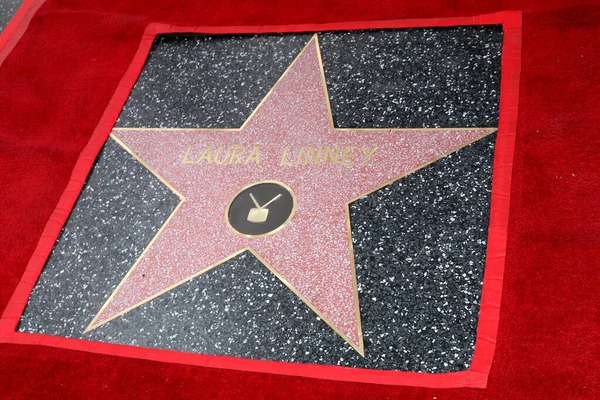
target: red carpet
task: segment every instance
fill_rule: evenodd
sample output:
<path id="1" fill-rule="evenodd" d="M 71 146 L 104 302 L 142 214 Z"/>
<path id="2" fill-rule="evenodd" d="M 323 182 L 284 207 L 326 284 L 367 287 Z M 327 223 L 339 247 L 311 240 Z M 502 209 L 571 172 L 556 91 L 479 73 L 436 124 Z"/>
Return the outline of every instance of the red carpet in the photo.
<path id="1" fill-rule="evenodd" d="M 427 389 L 356 384 L 186 366 L 114 357 L 38 346 L 0 344 L 0 395 L 9 398 L 58 397 L 91 397 L 300 398 L 422 398 L 431 399 L 510 398 L 571 399 L 600 397 L 598 297 L 600 245 L 600 208 L 597 151 L 600 145 L 598 106 L 600 78 L 596 69 L 600 59 L 597 49 L 600 8 L 594 1 L 538 1 L 497 5 L 474 1 L 469 4 L 373 2 L 284 2 L 182 1 L 175 5 L 160 1 L 47 0 L 31 20 L 30 26 L 0 67 L 0 161 L 2 222 L 0 230 L 0 311 L 4 308 L 17 285 L 45 225 L 69 179 L 72 169 L 137 49 L 143 31 L 150 21 L 181 25 L 248 25 L 316 23 L 365 20 L 467 16 L 506 10 L 523 10 L 523 47 L 519 113 L 505 277 L 495 360 L 486 389 Z M 4 33 L 19 32 L 18 26 Z"/>

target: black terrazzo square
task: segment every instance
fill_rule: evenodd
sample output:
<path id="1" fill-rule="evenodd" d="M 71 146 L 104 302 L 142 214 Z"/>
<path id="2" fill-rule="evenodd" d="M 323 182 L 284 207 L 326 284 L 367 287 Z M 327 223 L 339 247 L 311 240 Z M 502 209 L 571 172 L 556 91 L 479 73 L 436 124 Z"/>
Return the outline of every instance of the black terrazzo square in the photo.
<path id="1" fill-rule="evenodd" d="M 350 209 L 365 350 L 364 359 L 251 254 L 247 252 L 84 335 L 84 329 L 178 203 L 178 197 L 114 141 L 109 138 L 35 287 L 18 330 L 115 343 L 248 358 L 381 369 L 438 373 L 468 369 L 474 349 L 486 251 L 495 135 L 490 135 L 353 203 Z M 335 125 L 339 127 L 493 127 L 497 125 L 502 34 L 500 26 L 320 33 L 319 38 Z M 307 42 L 311 34 L 241 36 L 164 36 L 157 38 L 144 69 L 117 123 L 117 127 L 210 128 L 235 128 L 240 126 Z"/>

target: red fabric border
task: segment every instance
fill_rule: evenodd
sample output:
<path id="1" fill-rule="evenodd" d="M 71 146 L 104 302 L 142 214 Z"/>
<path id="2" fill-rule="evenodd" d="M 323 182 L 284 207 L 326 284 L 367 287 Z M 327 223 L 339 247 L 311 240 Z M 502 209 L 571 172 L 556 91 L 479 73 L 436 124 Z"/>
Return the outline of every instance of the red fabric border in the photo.
<path id="1" fill-rule="evenodd" d="M 45 1 L 46 0 L 25 0 L 21 5 L 13 17 L 9 22 L 5 28 L 0 34 L 0 66 L 25 32 L 33 16 Z"/>
<path id="2" fill-rule="evenodd" d="M 210 27 L 206 26 L 186 27 L 152 23 L 147 27 L 137 52 L 97 126 L 77 162 L 68 185 L 45 228 L 34 253 L 0 320 L 0 343 L 34 344 L 151 360 L 248 371 L 263 372 L 347 381 L 440 388 L 472 387 L 485 388 L 492 363 L 496 344 L 506 249 L 513 158 L 517 121 L 518 96 L 521 60 L 521 12 L 501 12 L 493 14 L 469 17 L 297 25 Z M 77 199 L 97 155 L 108 137 L 129 94 L 142 70 L 156 34 L 166 33 L 205 33 L 209 34 L 287 32 L 424 27 L 434 27 L 488 24 L 502 24 L 504 29 L 501 81 L 500 118 L 493 170 L 491 209 L 487 254 L 475 352 L 470 369 L 462 372 L 436 374 L 373 370 L 333 366 L 289 363 L 197 354 L 103 343 L 38 334 L 15 332 L 24 308 L 57 238 Z"/>

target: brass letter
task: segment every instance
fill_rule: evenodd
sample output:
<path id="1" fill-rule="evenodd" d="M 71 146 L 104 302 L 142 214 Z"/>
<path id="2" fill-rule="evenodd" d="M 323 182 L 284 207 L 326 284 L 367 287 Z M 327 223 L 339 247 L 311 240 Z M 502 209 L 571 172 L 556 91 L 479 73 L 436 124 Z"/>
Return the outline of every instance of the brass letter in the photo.
<path id="1" fill-rule="evenodd" d="M 187 157 L 190 151 L 192 146 L 190 145 L 189 145 L 183 157 L 182 163 L 187 164 L 194 164 L 194 162 L 193 160 L 189 160 Z"/>
<path id="2" fill-rule="evenodd" d="M 325 149 L 324 162 L 325 166 L 330 158 L 332 161 L 333 165 L 338 165 L 339 157 L 339 151 L 338 149 L 334 147 L 333 150 L 328 146 Z"/>
<path id="3" fill-rule="evenodd" d="M 236 145 L 237 146 L 234 146 L 232 155 L 229 164 L 233 163 L 235 158 L 235 163 L 239 164 L 242 163 L 241 158 L 241 156 L 245 153 L 246 149 L 244 146 L 240 146 Z"/>
<path id="4" fill-rule="evenodd" d="M 365 157 L 364 166 L 367 166 L 368 163 L 371 158 L 375 153 L 378 148 L 379 147 L 375 147 L 369 152 L 367 151 L 364 146 L 361 149 Z"/>
<path id="5" fill-rule="evenodd" d="M 257 165 L 261 163 L 260 162 L 259 147 L 255 145 L 251 153 L 247 159 L 246 159 L 244 164 L 246 165 L 247 164 L 251 161 L 254 161 Z"/>
<path id="6" fill-rule="evenodd" d="M 307 146 L 306 148 L 304 161 L 304 165 L 310 164 L 311 160 L 313 165 L 318 165 L 320 161 L 322 151 L 322 147 L 318 147 L 318 152 L 315 152 L 315 149 L 311 146 Z"/>
<path id="7" fill-rule="evenodd" d="M 345 146 L 342 153 L 341 161 L 341 165 L 348 166 L 352 166 L 355 164 L 354 163 L 351 159 L 356 155 L 352 152 L 358 148 L 355 146 Z"/>
<path id="8" fill-rule="evenodd" d="M 223 147 L 219 146 L 215 154 L 214 159 L 215 164 L 222 165 L 226 163 L 231 153 L 232 147 L 230 146 L 228 146 L 227 151 L 223 159 L 219 161 L 219 155 Z"/>
<path id="9" fill-rule="evenodd" d="M 206 160 L 209 165 L 212 161 L 212 146 L 207 146 L 204 150 L 200 157 L 198 158 L 197 163 L 199 163 L 203 160 Z"/>
<path id="10" fill-rule="evenodd" d="M 305 149 L 305 147 L 301 147 L 299 152 L 296 158 L 296 165 L 300 165 L 302 160 L 302 155 Z"/>
<path id="11" fill-rule="evenodd" d="M 281 160 L 280 165 L 293 165 L 293 162 L 291 161 L 287 161 L 287 153 L 289 149 L 288 147 L 285 147 L 283 152 Z"/>

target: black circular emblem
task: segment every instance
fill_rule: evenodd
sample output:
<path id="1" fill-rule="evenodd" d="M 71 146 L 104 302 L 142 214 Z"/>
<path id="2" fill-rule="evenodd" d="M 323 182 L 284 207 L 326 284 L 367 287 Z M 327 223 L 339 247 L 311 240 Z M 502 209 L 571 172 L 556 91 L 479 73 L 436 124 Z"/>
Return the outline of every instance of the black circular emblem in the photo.
<path id="1" fill-rule="evenodd" d="M 281 182 L 273 181 L 261 181 L 241 189 L 233 198 L 227 208 L 225 217 L 228 225 L 235 233 L 248 237 L 257 237 L 272 234 L 283 228 L 292 217 L 296 206 L 296 198 L 291 188 Z"/>

